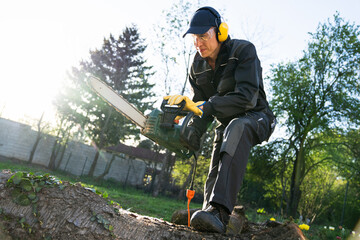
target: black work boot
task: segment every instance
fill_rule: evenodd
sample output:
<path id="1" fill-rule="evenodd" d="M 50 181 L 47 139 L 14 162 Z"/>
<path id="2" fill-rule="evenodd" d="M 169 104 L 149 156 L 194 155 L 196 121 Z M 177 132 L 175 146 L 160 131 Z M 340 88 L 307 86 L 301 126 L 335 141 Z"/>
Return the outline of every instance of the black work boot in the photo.
<path id="1" fill-rule="evenodd" d="M 188 225 L 188 213 L 187 209 L 181 209 L 183 210 L 178 210 L 173 213 L 172 215 L 171 222 L 175 224 L 182 225 Z M 190 209 L 190 217 L 197 211 L 201 209 Z"/>
<path id="2" fill-rule="evenodd" d="M 229 215 L 230 215 L 225 208 L 220 205 L 216 205 L 216 207 L 211 205 L 207 208 L 205 210 L 201 210 L 194 213 L 191 218 L 191 226 L 195 228 L 195 229 L 199 231 L 210 232 L 225 233 L 226 231 L 226 227 L 229 221 Z"/>

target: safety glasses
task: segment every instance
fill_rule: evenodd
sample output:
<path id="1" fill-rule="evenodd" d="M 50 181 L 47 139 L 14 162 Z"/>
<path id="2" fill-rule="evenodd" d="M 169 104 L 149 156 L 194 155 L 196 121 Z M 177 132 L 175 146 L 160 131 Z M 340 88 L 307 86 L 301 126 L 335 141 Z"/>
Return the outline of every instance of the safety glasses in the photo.
<path id="1" fill-rule="evenodd" d="M 206 42 L 211 39 L 214 35 L 215 33 L 214 28 L 210 28 L 206 33 L 202 34 L 191 34 L 193 38 L 194 43 L 196 43 L 200 41 L 201 42 Z"/>

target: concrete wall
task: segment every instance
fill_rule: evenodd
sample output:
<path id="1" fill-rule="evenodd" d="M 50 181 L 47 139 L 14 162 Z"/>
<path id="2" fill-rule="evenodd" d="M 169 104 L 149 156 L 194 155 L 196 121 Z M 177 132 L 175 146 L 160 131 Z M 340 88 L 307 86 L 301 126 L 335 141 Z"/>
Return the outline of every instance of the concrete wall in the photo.
<path id="1" fill-rule="evenodd" d="M 37 132 L 32 130 L 30 126 L 9 120 L 0 118 L 0 155 L 10 158 L 15 158 L 24 161 L 28 161 L 37 136 Z M 96 151 L 93 146 L 86 145 L 81 142 L 69 142 L 60 165 L 59 169 L 78 176 L 87 174 L 93 161 Z M 139 159 L 133 159 L 123 154 L 119 155 L 115 159 L 109 172 L 104 178 L 114 180 L 132 185 L 142 185 L 146 167 L 146 163 Z M 43 135 L 38 145 L 32 162 L 44 166 L 48 166 L 55 138 L 50 135 Z M 94 174 L 96 176 L 101 175 L 112 158 L 112 153 L 101 152 Z M 58 153 L 58 159 L 56 159 L 56 163 L 60 161 Z"/>

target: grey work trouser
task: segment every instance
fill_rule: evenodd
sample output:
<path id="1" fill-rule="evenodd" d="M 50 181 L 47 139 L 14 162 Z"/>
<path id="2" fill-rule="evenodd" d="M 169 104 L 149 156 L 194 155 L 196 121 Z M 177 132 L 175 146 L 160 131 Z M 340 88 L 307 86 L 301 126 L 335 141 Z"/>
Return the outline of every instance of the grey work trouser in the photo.
<path id="1" fill-rule="evenodd" d="M 236 198 L 241 186 L 243 180 L 250 151 L 253 146 L 268 139 L 272 131 L 267 115 L 261 112 L 250 112 L 241 117 L 233 119 L 227 126 L 228 127 L 221 126 L 216 129 L 216 135 L 213 148 L 212 157 L 209 169 L 209 173 L 204 188 L 204 198 L 203 209 L 206 209 L 211 202 L 214 202 L 225 206 L 231 213 L 236 202 Z"/>

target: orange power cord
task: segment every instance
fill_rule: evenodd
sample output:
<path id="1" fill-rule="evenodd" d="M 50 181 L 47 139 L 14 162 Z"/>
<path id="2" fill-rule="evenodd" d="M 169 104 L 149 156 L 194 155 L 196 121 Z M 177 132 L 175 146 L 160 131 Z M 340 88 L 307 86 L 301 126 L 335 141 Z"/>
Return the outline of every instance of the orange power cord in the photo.
<path id="1" fill-rule="evenodd" d="M 191 200 L 194 196 L 195 194 L 195 190 L 193 190 L 194 179 L 196 172 L 197 161 L 197 157 L 195 153 L 194 154 L 194 169 L 192 178 L 190 186 L 190 189 L 187 189 L 186 194 L 187 199 L 188 197 L 188 202 L 187 206 L 188 212 L 188 227 L 190 227 L 190 204 Z"/>
<path id="2" fill-rule="evenodd" d="M 187 210 L 188 208 L 188 227 L 190 227 L 190 204 L 191 200 L 194 196 L 195 194 L 195 190 L 193 190 L 187 189 L 186 194 L 186 195 L 188 199 Z"/>

